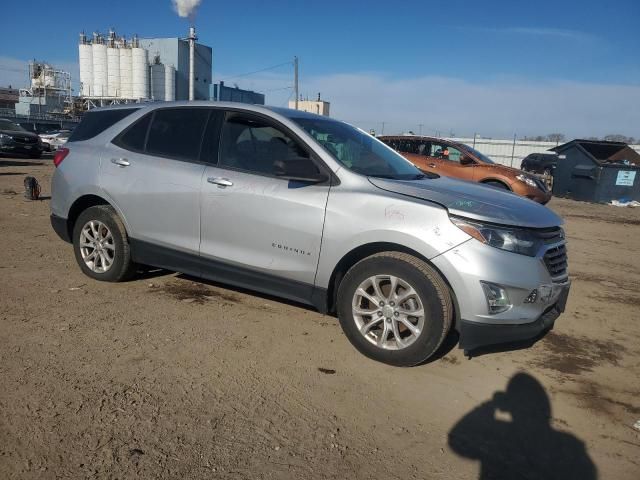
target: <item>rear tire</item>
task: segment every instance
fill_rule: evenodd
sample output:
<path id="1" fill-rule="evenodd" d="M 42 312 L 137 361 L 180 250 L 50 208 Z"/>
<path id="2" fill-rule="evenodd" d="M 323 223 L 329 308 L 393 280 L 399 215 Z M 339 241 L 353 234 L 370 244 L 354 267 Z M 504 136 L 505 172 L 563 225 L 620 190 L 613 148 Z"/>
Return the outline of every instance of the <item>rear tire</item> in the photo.
<path id="1" fill-rule="evenodd" d="M 83 273 L 96 280 L 111 282 L 117 282 L 125 280 L 131 277 L 135 271 L 136 265 L 132 262 L 128 236 L 124 224 L 113 207 L 106 205 L 99 205 L 88 208 L 80 214 L 75 223 L 73 231 L 73 242 L 75 257 Z"/>
<path id="2" fill-rule="evenodd" d="M 347 273 L 340 284 L 337 298 L 338 316 L 345 335 L 356 349 L 371 359 L 395 366 L 412 366 L 423 362 L 433 355 L 440 346 L 451 326 L 453 310 L 451 297 L 447 286 L 439 274 L 425 262 L 409 254 L 397 252 L 382 252 L 366 258 L 355 264 Z"/>

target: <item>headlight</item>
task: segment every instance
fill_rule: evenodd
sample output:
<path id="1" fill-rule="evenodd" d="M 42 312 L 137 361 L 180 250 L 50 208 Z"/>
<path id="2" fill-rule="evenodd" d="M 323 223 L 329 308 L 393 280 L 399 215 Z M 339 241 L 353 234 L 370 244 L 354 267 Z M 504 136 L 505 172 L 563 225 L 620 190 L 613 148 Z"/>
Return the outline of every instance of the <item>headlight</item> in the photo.
<path id="1" fill-rule="evenodd" d="M 8 135 L 0 133 L 0 140 L 8 140 L 12 138 Z"/>
<path id="2" fill-rule="evenodd" d="M 478 240 L 493 247 L 528 256 L 535 256 L 538 252 L 540 248 L 542 240 L 537 237 L 528 230 L 515 228 L 497 226 L 451 217 L 451 220 L 455 225 L 466 233 Z"/>
<path id="3" fill-rule="evenodd" d="M 539 188 L 536 182 L 532 178 L 528 176 L 523 174 L 520 174 L 515 177 L 519 180 L 523 182 L 530 186 L 535 188 Z"/>

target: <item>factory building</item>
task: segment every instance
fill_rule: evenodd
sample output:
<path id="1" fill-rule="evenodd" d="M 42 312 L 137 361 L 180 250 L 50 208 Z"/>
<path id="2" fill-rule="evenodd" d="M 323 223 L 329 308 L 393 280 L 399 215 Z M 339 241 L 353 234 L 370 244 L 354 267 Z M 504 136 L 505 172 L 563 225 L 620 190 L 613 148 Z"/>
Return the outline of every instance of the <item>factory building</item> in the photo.
<path id="1" fill-rule="evenodd" d="M 263 105 L 265 104 L 265 95 L 260 93 L 249 90 L 244 90 L 237 87 L 229 87 L 225 85 L 223 80 L 218 83 L 213 85 L 213 100 L 219 101 L 234 102 Z"/>
<path id="2" fill-rule="evenodd" d="M 135 36 L 129 40 L 123 37 L 118 37 L 114 31 L 110 31 L 106 37 L 95 32 L 90 41 L 84 33 L 80 34 L 79 55 L 81 97 L 100 104 L 147 100 L 166 101 L 196 99 L 194 100 L 209 99 L 212 70 L 212 48 L 196 42 L 195 30 L 191 28 L 186 39 L 172 38 L 140 39 Z"/>
<path id="3" fill-rule="evenodd" d="M 316 101 L 306 99 L 306 100 L 299 99 L 296 106 L 296 100 L 291 100 L 287 103 L 290 109 L 295 109 L 307 112 L 325 116 L 330 116 L 330 102 L 325 101 L 321 99 L 320 93 L 319 93 Z"/>
<path id="4" fill-rule="evenodd" d="M 176 38 L 156 38 L 154 39 L 140 39 L 139 42 L 141 47 L 148 51 L 150 61 L 152 65 L 152 74 L 154 65 L 171 65 L 175 67 L 175 100 L 189 100 L 189 70 L 190 56 L 188 40 L 184 40 Z M 194 50 L 194 100 L 209 100 L 212 75 L 212 48 L 196 42 Z"/>

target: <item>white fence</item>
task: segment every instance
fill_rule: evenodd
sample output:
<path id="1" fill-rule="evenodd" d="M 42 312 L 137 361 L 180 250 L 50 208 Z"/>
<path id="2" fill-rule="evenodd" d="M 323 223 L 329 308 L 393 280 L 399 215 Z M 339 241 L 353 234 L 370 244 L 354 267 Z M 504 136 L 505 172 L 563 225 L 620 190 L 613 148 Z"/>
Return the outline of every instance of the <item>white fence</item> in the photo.
<path id="1" fill-rule="evenodd" d="M 532 153 L 539 153 L 544 152 L 558 145 L 556 142 L 517 140 L 508 140 L 477 138 L 448 138 L 451 140 L 469 145 L 488 156 L 497 163 L 514 167 L 519 168 L 523 158 Z M 633 149 L 640 153 L 640 145 L 630 145 Z"/>

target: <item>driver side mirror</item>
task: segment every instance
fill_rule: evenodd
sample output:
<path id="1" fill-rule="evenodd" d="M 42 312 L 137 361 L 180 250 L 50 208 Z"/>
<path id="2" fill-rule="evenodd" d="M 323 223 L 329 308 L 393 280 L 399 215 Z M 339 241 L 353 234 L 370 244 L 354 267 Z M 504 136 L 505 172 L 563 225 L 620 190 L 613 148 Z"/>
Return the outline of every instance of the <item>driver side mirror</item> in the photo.
<path id="1" fill-rule="evenodd" d="M 314 183 L 323 183 L 329 179 L 328 175 L 320 171 L 316 165 L 308 158 L 299 157 L 283 160 L 275 160 L 273 167 L 273 173 L 279 177 L 295 181 Z"/>
<path id="2" fill-rule="evenodd" d="M 460 161 L 459 161 L 461 165 L 472 165 L 476 163 L 471 157 L 467 155 L 463 155 L 460 159 Z"/>

